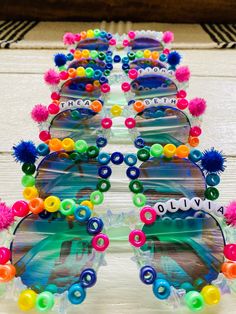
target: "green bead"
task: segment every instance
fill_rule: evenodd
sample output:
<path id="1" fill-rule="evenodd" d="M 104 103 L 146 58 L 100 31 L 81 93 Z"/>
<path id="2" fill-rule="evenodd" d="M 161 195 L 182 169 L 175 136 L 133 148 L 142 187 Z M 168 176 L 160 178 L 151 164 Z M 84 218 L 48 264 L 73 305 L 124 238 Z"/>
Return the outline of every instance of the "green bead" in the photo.
<path id="1" fill-rule="evenodd" d="M 188 308 L 193 311 L 198 311 L 202 310 L 205 304 L 204 305 L 204 300 L 202 296 L 199 292 L 195 291 L 189 291 L 185 296 L 185 302 Z"/>
<path id="2" fill-rule="evenodd" d="M 54 304 L 54 297 L 52 293 L 48 291 L 45 291 L 41 293 L 37 296 L 36 303 L 36 309 L 41 312 L 45 312 L 51 310 L 53 308 Z"/>
<path id="3" fill-rule="evenodd" d="M 205 191 L 204 196 L 205 194 L 205 197 L 209 200 L 216 200 L 219 196 L 219 192 L 217 188 L 213 187 L 208 187 Z"/>
<path id="4" fill-rule="evenodd" d="M 75 142 L 75 150 L 80 153 L 85 153 L 87 151 L 88 147 L 88 145 L 86 141 L 82 140 L 79 140 Z"/>
<path id="5" fill-rule="evenodd" d="M 104 73 L 105 76 L 109 76 L 110 74 L 110 70 L 108 69 L 107 68 L 104 72 Z"/>
<path id="6" fill-rule="evenodd" d="M 24 163 L 22 166 L 22 170 L 25 174 L 30 175 L 34 174 L 35 170 L 36 170 L 36 166 L 33 164 L 28 163 Z"/>
<path id="7" fill-rule="evenodd" d="M 91 158 L 96 158 L 99 154 L 99 148 L 96 146 L 90 146 L 89 148 L 88 146 L 87 153 L 88 157 Z"/>
<path id="8" fill-rule="evenodd" d="M 98 57 L 100 60 L 104 60 L 106 56 L 105 53 L 101 52 L 99 52 Z"/>
<path id="9" fill-rule="evenodd" d="M 105 179 L 101 179 L 101 181 L 100 179 L 97 185 L 98 190 L 101 192 L 106 192 L 110 189 L 111 185 L 109 180 Z"/>
<path id="10" fill-rule="evenodd" d="M 142 193 L 143 191 L 143 187 L 142 183 L 138 180 L 132 180 L 129 184 L 129 189 L 134 193 Z"/>
<path id="11" fill-rule="evenodd" d="M 147 161 L 150 157 L 150 153 L 147 149 L 143 148 L 142 148 L 138 150 L 137 155 L 138 159 L 141 161 Z"/>
<path id="12" fill-rule="evenodd" d="M 102 192 L 98 191 L 95 191 L 91 193 L 90 196 L 90 200 L 94 205 L 98 205 L 102 204 L 103 200 L 104 200 L 104 196 Z"/>
<path id="13" fill-rule="evenodd" d="M 81 160 L 81 155 L 77 152 L 72 152 L 69 156 L 70 159 L 74 161 L 78 161 Z"/>
<path id="14" fill-rule="evenodd" d="M 153 144 L 150 149 L 150 152 L 151 156 L 155 157 L 159 157 L 162 156 L 163 152 L 163 146 L 159 144 Z"/>
<path id="15" fill-rule="evenodd" d="M 60 73 L 62 71 L 66 71 L 67 69 L 65 65 L 61 66 L 59 68 Z"/>
<path id="16" fill-rule="evenodd" d="M 90 53 L 90 55 L 92 59 L 96 59 L 98 56 L 98 52 L 96 50 L 92 50 Z"/>
<path id="17" fill-rule="evenodd" d="M 134 60 L 135 58 L 135 53 L 133 52 L 129 52 L 128 55 L 129 60 Z"/>
<path id="18" fill-rule="evenodd" d="M 94 76 L 94 72 L 93 68 L 89 67 L 85 69 L 85 71 L 86 77 L 91 78 Z"/>
<path id="19" fill-rule="evenodd" d="M 101 33 L 100 29 L 94 29 L 94 37 L 99 37 L 100 35 L 100 31 Z"/>
<path id="20" fill-rule="evenodd" d="M 31 187 L 35 185 L 35 178 L 33 176 L 29 175 L 24 175 L 22 178 L 21 182 L 24 187 Z"/>
<path id="21" fill-rule="evenodd" d="M 133 198 L 133 202 L 136 207 L 143 207 L 146 203 L 146 196 L 144 194 L 138 193 L 134 195 Z"/>
<path id="22" fill-rule="evenodd" d="M 142 58 L 143 56 L 143 51 L 139 50 L 136 52 L 136 58 Z"/>
<path id="23" fill-rule="evenodd" d="M 71 110 L 70 114 L 72 118 L 72 119 L 76 120 L 82 117 L 81 116 L 81 115 L 79 111 L 75 110 Z"/>
<path id="24" fill-rule="evenodd" d="M 60 211 L 63 215 L 67 216 L 69 215 L 73 215 L 74 212 L 76 208 L 76 202 L 75 204 L 74 200 L 70 199 L 65 199 L 61 201 L 60 206 Z"/>

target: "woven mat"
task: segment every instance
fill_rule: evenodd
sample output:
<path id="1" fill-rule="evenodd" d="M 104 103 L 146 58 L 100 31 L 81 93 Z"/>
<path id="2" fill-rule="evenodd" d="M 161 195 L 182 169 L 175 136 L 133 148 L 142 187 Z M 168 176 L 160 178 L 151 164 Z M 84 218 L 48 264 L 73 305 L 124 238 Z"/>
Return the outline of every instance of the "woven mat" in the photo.
<path id="1" fill-rule="evenodd" d="M 205 24 L 201 25 L 197 24 L 174 24 L 152 23 L 111 22 L 46 22 L 24 21 L 0 21 L 0 44 L 1 48 L 9 48 L 13 49 L 17 48 L 24 49 L 60 49 L 64 48 L 62 41 L 62 37 L 65 32 L 73 32 L 75 33 L 84 30 L 96 28 L 104 29 L 115 34 L 117 33 L 121 35 L 128 32 L 130 30 L 150 30 L 163 31 L 170 30 L 174 32 L 175 38 L 174 48 L 195 49 L 226 48 L 236 48 L 236 25 L 232 24 L 222 25 L 224 24 Z"/>

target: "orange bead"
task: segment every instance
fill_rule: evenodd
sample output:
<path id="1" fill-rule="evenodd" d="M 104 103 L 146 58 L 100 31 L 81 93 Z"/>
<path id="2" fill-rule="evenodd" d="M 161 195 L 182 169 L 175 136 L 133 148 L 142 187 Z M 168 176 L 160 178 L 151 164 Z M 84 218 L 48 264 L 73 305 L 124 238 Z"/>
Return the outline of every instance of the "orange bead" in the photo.
<path id="1" fill-rule="evenodd" d="M 235 279 L 236 277 L 236 263 L 230 262 L 224 262 L 221 269 L 223 274 L 224 274 L 226 278 L 231 279 Z"/>
<path id="2" fill-rule="evenodd" d="M 11 281 L 15 276 L 16 272 L 16 271 L 15 267 L 11 264 L 8 264 L 4 265 L 0 265 L 0 283 L 3 283 Z"/>
<path id="3" fill-rule="evenodd" d="M 152 59 L 156 60 L 159 59 L 159 55 L 158 51 L 153 51 L 151 54 Z"/>
<path id="4" fill-rule="evenodd" d="M 82 55 L 80 50 L 76 50 L 74 53 L 74 58 L 76 59 L 80 59 Z"/>
<path id="5" fill-rule="evenodd" d="M 76 69 L 72 68 L 69 68 L 68 71 L 69 76 L 72 78 L 76 77 Z"/>
<path id="6" fill-rule="evenodd" d="M 60 151 L 62 148 L 62 144 L 61 140 L 58 139 L 58 138 L 54 138 L 50 140 L 49 143 L 49 147 L 51 151 Z"/>
<path id="7" fill-rule="evenodd" d="M 94 86 L 96 87 L 100 87 L 101 84 L 100 83 L 98 80 L 95 80 L 93 83 Z"/>
<path id="8" fill-rule="evenodd" d="M 86 39 L 87 35 L 87 32 L 83 31 L 80 33 L 81 37 L 82 40 Z"/>
<path id="9" fill-rule="evenodd" d="M 95 112 L 100 112 L 102 109 L 102 103 L 100 101 L 96 100 L 92 102 L 90 106 L 91 109 Z"/>
<path id="10" fill-rule="evenodd" d="M 186 145 L 181 145 L 177 147 L 176 152 L 176 156 L 178 156 L 180 158 L 187 158 L 189 154 L 190 150 Z"/>
<path id="11" fill-rule="evenodd" d="M 145 106 L 143 102 L 141 101 L 136 101 L 133 105 L 134 110 L 137 112 L 142 112 L 145 108 Z"/>
<path id="12" fill-rule="evenodd" d="M 199 139 L 196 137 L 189 137 L 189 142 L 190 146 L 195 147 L 197 147 L 199 144 Z"/>
<path id="13" fill-rule="evenodd" d="M 44 210 L 44 203 L 43 199 L 39 198 L 35 198 L 31 200 L 30 200 L 28 204 L 30 211 L 34 214 L 38 214 Z"/>
<path id="14" fill-rule="evenodd" d="M 51 101 L 55 104 L 59 105 L 60 103 L 60 101 L 56 100 Z"/>

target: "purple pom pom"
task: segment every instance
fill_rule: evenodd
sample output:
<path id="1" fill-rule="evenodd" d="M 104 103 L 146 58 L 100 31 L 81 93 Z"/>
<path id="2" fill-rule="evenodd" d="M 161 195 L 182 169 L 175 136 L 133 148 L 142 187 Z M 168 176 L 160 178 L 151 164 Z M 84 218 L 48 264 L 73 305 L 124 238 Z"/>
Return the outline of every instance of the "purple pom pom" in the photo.
<path id="1" fill-rule="evenodd" d="M 16 161 L 18 162 L 25 163 L 30 163 L 34 164 L 36 160 L 38 157 L 38 153 L 36 148 L 33 142 L 29 141 L 22 141 L 18 144 L 19 145 L 13 146 L 13 156 L 14 156 Z"/>
<path id="2" fill-rule="evenodd" d="M 49 115 L 49 113 L 47 107 L 43 105 L 39 104 L 35 105 L 35 106 L 31 112 L 31 116 L 33 120 L 39 123 L 46 121 Z"/>
<path id="3" fill-rule="evenodd" d="M 236 227 L 236 201 L 232 201 L 226 208 L 225 216 L 226 222 L 229 225 L 233 225 L 231 226 Z"/>
<path id="4" fill-rule="evenodd" d="M 4 202 L 0 202 L 0 231 L 1 231 L 8 228 L 14 221 L 14 215 L 12 209 L 13 208 L 8 207 Z"/>
<path id="5" fill-rule="evenodd" d="M 213 173 L 223 172 L 225 170 L 225 166 L 224 164 L 226 159 L 225 158 L 222 154 L 222 153 L 218 151 L 213 148 L 212 148 L 209 150 L 204 151 L 202 157 L 201 161 L 201 165 L 202 169 L 206 171 L 206 172 Z"/>

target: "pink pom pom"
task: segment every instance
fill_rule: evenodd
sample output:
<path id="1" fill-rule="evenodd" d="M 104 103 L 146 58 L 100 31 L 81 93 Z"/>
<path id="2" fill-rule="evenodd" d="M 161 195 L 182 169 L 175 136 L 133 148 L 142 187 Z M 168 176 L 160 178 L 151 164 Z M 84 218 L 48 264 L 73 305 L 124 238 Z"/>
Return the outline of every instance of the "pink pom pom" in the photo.
<path id="1" fill-rule="evenodd" d="M 175 76 L 178 81 L 182 83 L 182 82 L 186 82 L 189 81 L 190 77 L 190 71 L 188 67 L 186 66 L 182 66 L 178 68 L 175 73 Z"/>
<path id="2" fill-rule="evenodd" d="M 31 116 L 33 120 L 39 123 L 43 122 L 47 120 L 49 114 L 46 106 L 39 104 L 35 105 L 35 106 L 31 112 Z"/>
<path id="3" fill-rule="evenodd" d="M 44 79 L 47 84 L 51 85 L 55 85 L 59 83 L 60 81 L 60 77 L 58 73 L 54 70 L 53 69 L 49 69 L 44 75 Z"/>
<path id="4" fill-rule="evenodd" d="M 66 45 L 73 45 L 75 42 L 75 35 L 73 33 L 67 32 L 69 33 L 65 33 L 63 37 L 63 43 Z"/>
<path id="5" fill-rule="evenodd" d="M 201 115 L 205 112 L 206 108 L 206 101 L 204 99 L 200 98 L 195 98 L 191 100 L 190 99 L 189 106 L 189 110 L 191 114 L 195 117 L 197 117 Z"/>
<path id="6" fill-rule="evenodd" d="M 14 221 L 14 215 L 12 209 L 5 204 L 4 202 L 0 202 L 0 231 L 4 229 L 7 229 Z"/>
<path id="7" fill-rule="evenodd" d="M 165 43 L 170 43 L 174 41 L 174 34 L 172 32 L 168 31 L 166 31 L 165 33 L 164 31 L 163 37 L 164 38 L 162 38 Z"/>
<path id="8" fill-rule="evenodd" d="M 224 217 L 225 215 L 226 222 L 228 225 L 232 225 L 232 226 L 236 227 L 236 201 L 231 202 L 226 208 L 226 211 Z"/>

